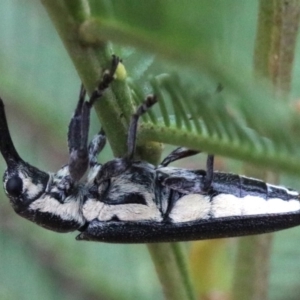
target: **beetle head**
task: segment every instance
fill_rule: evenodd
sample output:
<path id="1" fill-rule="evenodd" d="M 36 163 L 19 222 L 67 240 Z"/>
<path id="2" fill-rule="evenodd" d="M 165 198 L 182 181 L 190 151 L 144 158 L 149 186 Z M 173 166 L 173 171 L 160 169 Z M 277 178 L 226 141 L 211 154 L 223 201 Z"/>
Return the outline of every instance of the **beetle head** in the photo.
<path id="1" fill-rule="evenodd" d="M 60 199 L 62 198 L 56 185 L 57 183 L 61 184 L 60 176 L 64 176 L 68 169 L 62 167 L 61 172 L 51 176 L 47 173 L 40 170 L 23 161 L 17 152 L 13 144 L 9 131 L 6 119 L 3 102 L 0 97 L 0 150 L 6 162 L 7 166 L 3 179 L 4 185 L 4 189 L 16 213 L 25 218 L 45 228 L 59 232 L 67 232 L 76 230 L 80 228 L 86 223 L 80 211 L 80 197 L 73 197 L 73 199 Z"/>
<path id="2" fill-rule="evenodd" d="M 3 180 L 4 184 L 4 189 L 11 202 L 13 207 L 16 212 L 21 214 L 25 209 L 45 191 L 49 178 L 49 174 L 45 173 L 23 161 L 17 152 L 13 144 L 9 131 L 2 99 L 0 97 L 0 150 L 7 164 L 7 170 L 5 171 Z"/>

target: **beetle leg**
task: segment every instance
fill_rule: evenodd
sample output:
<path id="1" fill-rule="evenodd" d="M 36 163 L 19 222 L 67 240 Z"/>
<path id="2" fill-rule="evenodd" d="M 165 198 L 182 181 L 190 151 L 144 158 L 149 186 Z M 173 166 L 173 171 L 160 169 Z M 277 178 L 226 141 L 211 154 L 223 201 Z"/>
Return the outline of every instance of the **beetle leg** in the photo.
<path id="1" fill-rule="evenodd" d="M 106 136 L 104 131 L 101 127 L 101 129 L 97 135 L 95 135 L 90 143 L 88 148 L 89 156 L 89 161 L 90 167 L 93 167 L 96 163 L 97 165 L 97 158 L 98 154 L 102 151 L 105 146 L 106 142 Z"/>
<path id="2" fill-rule="evenodd" d="M 101 168 L 97 175 L 95 180 L 96 184 L 99 184 L 113 177 L 119 176 L 123 173 L 130 167 L 132 163 L 128 158 L 124 157 L 125 158 L 116 158 L 112 160 L 105 163 Z"/>
<path id="3" fill-rule="evenodd" d="M 112 63 L 110 69 L 104 72 L 102 79 L 99 84 L 90 97 L 89 101 L 85 101 L 86 91 L 82 84 L 79 99 L 74 115 L 72 118 L 69 126 L 68 139 L 70 157 L 69 160 L 69 169 L 70 175 L 73 181 L 79 181 L 86 171 L 89 164 L 93 164 L 96 159 L 91 153 L 94 145 L 96 149 L 95 154 L 99 153 L 105 144 L 102 134 L 98 135 L 99 140 L 98 142 L 94 140 L 93 146 L 89 147 L 89 151 L 87 145 L 90 120 L 90 112 L 93 105 L 97 99 L 101 97 L 110 84 L 114 79 L 114 75 L 120 60 L 118 57 L 113 55 Z M 98 149 L 96 148 L 98 143 Z"/>
<path id="4" fill-rule="evenodd" d="M 209 191 L 211 187 L 213 181 L 214 171 L 214 155 L 210 155 L 210 153 L 207 158 L 206 167 L 206 175 L 204 181 L 203 190 L 205 191 Z"/>
<path id="5" fill-rule="evenodd" d="M 135 152 L 136 145 L 137 127 L 139 118 L 150 108 L 157 102 L 157 98 L 153 95 L 148 95 L 150 96 L 147 96 L 143 103 L 137 108 L 136 112 L 132 115 L 128 133 L 127 145 L 128 149 L 127 156 L 130 160 L 133 160 Z"/>
<path id="6" fill-rule="evenodd" d="M 81 87 L 79 100 L 73 116 L 70 122 L 69 127 L 68 135 L 69 157 L 69 170 L 71 178 L 75 181 L 79 181 L 84 174 L 88 167 L 88 156 L 87 143 L 89 126 L 89 122 L 90 108 L 85 101 L 86 91 L 82 84 Z"/>
<path id="7" fill-rule="evenodd" d="M 170 163 L 175 161 L 181 159 L 198 154 L 201 151 L 192 150 L 184 147 L 181 147 L 177 148 L 173 151 L 161 162 L 160 166 L 165 167 L 169 165 Z"/>
<path id="8" fill-rule="evenodd" d="M 208 155 L 207 160 L 207 171 L 199 171 L 195 172 L 191 171 L 187 172 L 184 174 L 180 174 L 180 172 L 172 176 L 173 175 L 164 178 L 162 184 L 169 188 L 185 194 L 199 193 L 203 194 L 208 193 L 211 187 L 213 181 L 214 171 L 213 165 L 214 161 L 214 155 Z"/>
<path id="9" fill-rule="evenodd" d="M 115 78 L 114 76 L 117 68 L 120 61 L 120 58 L 114 55 L 112 55 L 112 61 L 110 69 L 105 71 L 103 75 L 102 79 L 98 86 L 92 93 L 88 103 L 91 107 L 95 102 L 95 101 L 103 95 L 103 93 L 109 86 L 113 81 Z"/>
<path id="10" fill-rule="evenodd" d="M 205 193 L 204 188 L 204 181 L 205 175 L 189 174 L 190 176 L 184 177 L 186 176 L 171 176 L 164 179 L 162 183 L 165 186 L 173 190 L 186 194 Z"/>
<path id="11" fill-rule="evenodd" d="M 137 127 L 139 119 L 151 106 L 155 104 L 157 100 L 155 96 L 149 95 L 151 96 L 147 96 L 143 103 L 137 108 L 136 112 L 132 115 L 128 133 L 128 137 L 127 141 L 128 149 L 127 154 L 122 158 L 117 158 L 104 164 L 101 168 L 97 175 L 96 179 L 96 183 L 98 184 L 113 177 L 117 176 L 125 172 L 132 164 L 134 156 L 136 144 Z"/>

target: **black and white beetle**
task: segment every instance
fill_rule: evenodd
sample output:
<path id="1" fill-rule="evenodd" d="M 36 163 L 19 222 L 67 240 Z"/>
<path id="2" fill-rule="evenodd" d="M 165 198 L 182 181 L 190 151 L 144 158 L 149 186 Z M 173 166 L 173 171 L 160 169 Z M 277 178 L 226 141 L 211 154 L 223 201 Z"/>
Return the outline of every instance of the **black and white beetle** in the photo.
<path id="1" fill-rule="evenodd" d="M 144 113 L 156 102 L 155 96 L 148 96 L 132 117 L 128 134 L 128 152 L 125 157 L 114 159 L 102 165 L 97 162 L 97 156 L 105 145 L 105 133 L 101 130 L 87 146 L 90 111 L 95 101 L 99 98 L 114 79 L 114 75 L 120 60 L 114 56 L 111 68 L 105 72 L 99 86 L 92 94 L 89 101 L 85 101 L 86 91 L 81 87 L 79 101 L 69 126 L 68 139 L 70 161 L 55 174 L 43 172 L 23 161 L 18 154 L 12 142 L 8 128 L 2 99 L 0 103 L 0 148 L 8 167 L 4 175 L 4 189 L 16 213 L 25 218 L 45 228 L 59 232 L 82 231 L 76 239 L 118 243 L 139 243 L 184 241 L 248 235 L 270 232 L 295 226 L 300 224 L 300 207 L 299 192 L 279 186 L 274 186 L 252 178 L 213 171 L 213 155 L 208 155 L 207 170 L 190 170 L 168 167 L 170 162 L 199 153 L 182 147 L 175 150 L 157 167 L 143 161 L 134 161 L 134 156 L 138 119 Z M 89 172 L 85 181 L 80 181 L 89 167 Z"/>

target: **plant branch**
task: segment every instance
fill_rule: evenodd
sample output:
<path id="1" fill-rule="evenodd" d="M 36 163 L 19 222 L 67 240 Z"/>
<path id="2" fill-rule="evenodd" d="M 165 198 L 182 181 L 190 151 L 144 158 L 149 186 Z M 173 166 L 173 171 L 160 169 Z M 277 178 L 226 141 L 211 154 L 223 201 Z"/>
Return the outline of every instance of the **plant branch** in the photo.
<path id="1" fill-rule="evenodd" d="M 300 0 L 274 0 L 274 25 L 271 34 L 271 47 L 269 55 L 269 76 L 272 81 L 277 94 L 282 94 L 282 92 L 289 93 L 291 85 L 293 63 L 296 49 L 296 43 L 298 34 L 300 15 Z"/>
<path id="2" fill-rule="evenodd" d="M 269 259 L 270 259 L 271 249 L 272 234 L 270 234 L 257 236 L 243 237 L 239 239 L 238 251 L 237 255 L 236 264 L 237 267 L 234 274 L 233 300 L 247 299 L 252 300 L 263 300 L 267 299 L 268 283 Z"/>
<path id="3" fill-rule="evenodd" d="M 293 0 L 284 1 L 280 0 L 260 0 L 258 26 L 254 56 L 254 72 L 260 77 L 269 79 L 273 84 L 273 90 L 275 95 L 285 95 L 289 93 L 291 85 L 292 71 L 300 13 L 300 2 Z M 233 292 L 233 299 L 245 299 L 262 300 L 267 298 L 268 286 L 268 278 L 269 264 L 273 235 L 254 236 L 241 238 L 238 245 L 238 253 L 236 265 Z M 252 170 L 251 175 L 256 177 L 258 170 Z M 268 175 L 264 174 L 263 178 L 268 180 Z M 274 183 L 278 183 L 278 175 L 276 174 L 276 179 Z"/>
<path id="4" fill-rule="evenodd" d="M 151 140 L 179 146 L 184 146 L 191 149 L 201 150 L 207 153 L 215 153 L 221 155 L 254 163 L 260 166 L 271 167 L 289 172 L 292 174 L 296 174 L 300 172 L 300 164 L 298 160 L 288 154 L 286 155 L 276 155 L 276 153 L 272 153 L 272 155 L 268 155 L 260 151 L 253 151 L 252 147 L 243 146 L 237 143 L 233 143 L 230 141 L 222 140 L 206 135 L 202 135 L 196 132 L 186 132 L 186 130 L 180 130 L 175 127 L 167 127 L 158 125 L 154 126 L 150 123 L 143 123 L 141 126 L 139 136 L 141 140 Z"/>
<path id="5" fill-rule="evenodd" d="M 191 284 L 190 275 L 187 271 L 186 267 L 187 263 L 184 258 L 186 254 L 183 254 L 178 244 L 164 243 L 160 243 L 156 244 L 148 244 L 148 248 L 152 258 L 158 275 L 163 288 L 163 291 L 166 299 L 171 300 L 184 300 L 182 299 L 194 300 L 195 298 L 194 292 Z"/>
<path id="6" fill-rule="evenodd" d="M 111 55 L 106 45 L 103 41 L 96 46 L 89 46 L 85 44 L 80 40 L 78 32 L 82 21 L 89 17 L 89 10 L 86 5 L 86 1 L 77 0 L 72 2 L 59 0 L 41 0 L 55 26 L 57 31 L 60 36 L 69 55 L 82 81 L 90 94 L 93 91 L 99 80 L 100 76 L 105 68 L 109 67 L 111 59 Z M 116 97 L 111 91 L 107 91 L 101 100 L 96 103 L 95 107 L 102 125 L 109 139 L 113 151 L 116 156 L 120 156 L 126 152 L 126 124 L 120 117 L 121 114 L 116 103 Z M 112 87 L 118 84 L 115 82 Z"/>

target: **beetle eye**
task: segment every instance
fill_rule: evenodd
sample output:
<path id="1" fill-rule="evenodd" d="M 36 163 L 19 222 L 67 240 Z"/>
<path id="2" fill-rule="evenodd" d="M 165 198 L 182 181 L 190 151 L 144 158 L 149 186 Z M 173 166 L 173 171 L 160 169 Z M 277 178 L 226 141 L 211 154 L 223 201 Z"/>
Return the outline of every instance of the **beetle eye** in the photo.
<path id="1" fill-rule="evenodd" d="M 16 176 L 12 176 L 7 182 L 6 185 L 6 189 L 7 193 L 11 195 L 12 196 L 16 197 L 20 195 L 22 191 L 23 187 L 23 183 L 20 177 Z"/>

